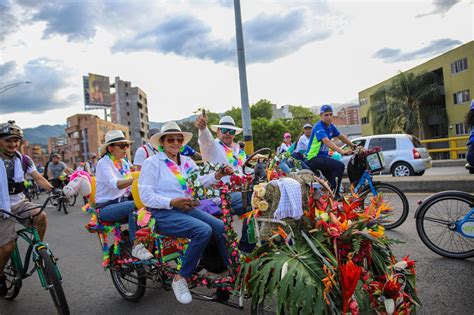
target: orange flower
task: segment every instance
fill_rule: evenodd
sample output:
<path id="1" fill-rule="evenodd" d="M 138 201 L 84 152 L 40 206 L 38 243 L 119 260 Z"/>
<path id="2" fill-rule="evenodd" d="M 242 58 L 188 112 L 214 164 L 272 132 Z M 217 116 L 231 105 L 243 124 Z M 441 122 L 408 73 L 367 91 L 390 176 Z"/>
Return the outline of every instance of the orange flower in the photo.
<path id="1" fill-rule="evenodd" d="M 280 235 L 280 237 L 284 240 L 286 240 L 288 236 L 287 234 L 279 224 L 278 226 L 278 231 L 272 230 L 272 233 L 275 235 Z"/>
<path id="2" fill-rule="evenodd" d="M 334 280 L 335 274 L 332 273 L 326 265 L 323 265 L 323 270 L 326 275 L 327 276 L 323 279 L 322 280 L 323 283 L 325 288 L 324 287 L 323 295 L 324 299 L 329 306 L 330 302 L 327 296 L 333 287 Z"/>
<path id="3" fill-rule="evenodd" d="M 379 238 L 384 236 L 384 227 L 382 226 L 378 226 L 377 229 L 378 230 L 368 229 L 368 233 L 372 236 L 376 238 Z"/>

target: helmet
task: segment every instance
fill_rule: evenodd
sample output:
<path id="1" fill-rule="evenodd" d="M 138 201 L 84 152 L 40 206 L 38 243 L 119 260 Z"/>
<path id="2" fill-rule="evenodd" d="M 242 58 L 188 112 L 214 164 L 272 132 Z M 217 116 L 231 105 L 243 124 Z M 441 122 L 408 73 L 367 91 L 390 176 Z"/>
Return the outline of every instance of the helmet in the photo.
<path id="1" fill-rule="evenodd" d="M 16 138 L 23 139 L 23 131 L 19 126 L 15 124 L 15 121 L 11 120 L 6 123 L 4 123 L 0 124 L 0 138 L 6 139 L 15 137 Z"/>

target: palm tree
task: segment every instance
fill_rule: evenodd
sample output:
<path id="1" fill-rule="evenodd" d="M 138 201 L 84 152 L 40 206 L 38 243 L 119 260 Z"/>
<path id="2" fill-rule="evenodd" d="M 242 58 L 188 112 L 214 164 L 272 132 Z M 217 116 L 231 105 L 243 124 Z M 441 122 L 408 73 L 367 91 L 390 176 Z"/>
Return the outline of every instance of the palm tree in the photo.
<path id="1" fill-rule="evenodd" d="M 391 132 L 398 127 L 408 134 L 413 134 L 417 129 L 419 138 L 424 139 L 421 108 L 429 105 L 441 95 L 440 87 L 433 72 L 423 72 L 419 74 L 399 72 L 401 73 L 388 85 L 382 87 L 374 93 L 373 98 L 374 103 L 369 110 L 372 117 L 372 126 L 374 131 L 382 129 L 386 132 Z"/>

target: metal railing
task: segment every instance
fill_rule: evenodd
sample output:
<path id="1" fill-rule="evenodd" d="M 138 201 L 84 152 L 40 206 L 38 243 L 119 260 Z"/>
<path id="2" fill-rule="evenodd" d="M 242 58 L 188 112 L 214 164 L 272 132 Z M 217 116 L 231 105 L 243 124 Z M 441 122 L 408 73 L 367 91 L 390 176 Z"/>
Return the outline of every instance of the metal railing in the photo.
<path id="1" fill-rule="evenodd" d="M 433 143 L 448 142 L 449 147 L 447 148 L 428 149 L 427 151 L 430 153 L 438 153 L 449 152 L 450 156 L 450 159 L 454 160 L 458 159 L 458 152 L 466 152 L 468 148 L 464 145 L 465 146 L 458 146 L 457 141 L 463 141 L 467 142 L 469 136 L 460 136 L 458 137 L 441 138 L 435 139 L 429 139 L 421 140 L 422 143 L 425 144 Z"/>

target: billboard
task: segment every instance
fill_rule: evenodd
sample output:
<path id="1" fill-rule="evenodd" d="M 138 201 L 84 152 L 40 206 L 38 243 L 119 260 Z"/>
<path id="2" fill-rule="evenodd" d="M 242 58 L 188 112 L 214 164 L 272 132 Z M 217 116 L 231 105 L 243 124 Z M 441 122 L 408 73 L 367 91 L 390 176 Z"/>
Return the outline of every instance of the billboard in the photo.
<path id="1" fill-rule="evenodd" d="M 89 73 L 89 76 L 83 76 L 84 96 L 85 106 L 86 110 L 89 109 L 94 109 L 111 108 L 111 99 L 109 77 Z"/>

